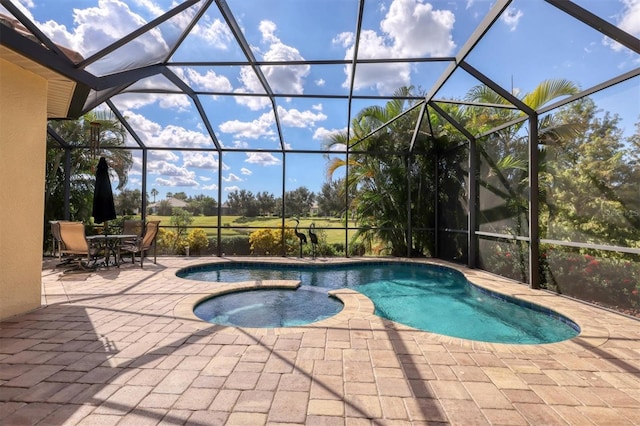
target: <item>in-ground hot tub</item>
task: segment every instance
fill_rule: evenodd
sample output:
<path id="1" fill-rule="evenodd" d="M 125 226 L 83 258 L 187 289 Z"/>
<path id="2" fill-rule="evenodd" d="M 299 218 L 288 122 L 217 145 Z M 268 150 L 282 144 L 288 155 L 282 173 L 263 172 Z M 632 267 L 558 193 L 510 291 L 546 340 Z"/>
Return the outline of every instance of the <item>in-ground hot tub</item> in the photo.
<path id="1" fill-rule="evenodd" d="M 328 294 L 327 290 L 319 287 L 302 286 L 295 289 L 273 288 L 254 289 L 234 292 L 212 297 L 198 303 L 194 309 L 194 314 L 199 318 L 213 324 L 258 328 L 292 327 L 313 323 L 330 317 L 340 312 L 343 308 L 342 302 Z"/>

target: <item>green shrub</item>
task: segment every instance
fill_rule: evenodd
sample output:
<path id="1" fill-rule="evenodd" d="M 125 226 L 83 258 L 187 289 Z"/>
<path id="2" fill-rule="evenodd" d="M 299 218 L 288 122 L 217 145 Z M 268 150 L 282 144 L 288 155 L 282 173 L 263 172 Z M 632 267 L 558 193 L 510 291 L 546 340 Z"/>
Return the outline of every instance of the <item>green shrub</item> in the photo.
<path id="1" fill-rule="evenodd" d="M 249 236 L 233 236 L 231 237 L 223 237 L 221 241 L 221 247 L 223 255 L 249 255 L 251 252 L 249 240 Z"/>

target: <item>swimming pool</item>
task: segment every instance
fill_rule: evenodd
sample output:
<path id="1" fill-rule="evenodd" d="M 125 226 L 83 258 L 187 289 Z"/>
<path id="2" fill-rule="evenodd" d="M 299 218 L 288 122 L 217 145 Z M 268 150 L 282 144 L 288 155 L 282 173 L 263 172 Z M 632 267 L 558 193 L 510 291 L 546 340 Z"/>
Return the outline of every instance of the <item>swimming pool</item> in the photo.
<path id="1" fill-rule="evenodd" d="M 474 340 L 498 343 L 535 344 L 559 342 L 576 336 L 579 332 L 579 327 L 569 319 L 555 312 L 527 302 L 490 292 L 472 284 L 459 271 L 443 266 L 421 263 L 372 261 L 340 264 L 322 265 L 279 264 L 260 262 L 241 262 L 206 264 L 185 268 L 177 272 L 178 277 L 211 282 L 232 282 L 258 280 L 299 280 L 306 286 L 315 286 L 329 289 L 350 288 L 362 293 L 373 301 L 377 315 L 415 328 L 440 334 Z"/>

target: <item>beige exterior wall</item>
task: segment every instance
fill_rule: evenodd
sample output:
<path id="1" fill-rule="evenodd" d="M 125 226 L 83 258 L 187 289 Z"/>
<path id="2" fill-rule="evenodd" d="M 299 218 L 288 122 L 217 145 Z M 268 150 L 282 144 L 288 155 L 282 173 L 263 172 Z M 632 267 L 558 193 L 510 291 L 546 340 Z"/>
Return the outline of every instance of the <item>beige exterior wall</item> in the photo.
<path id="1" fill-rule="evenodd" d="M 47 80 L 0 58 L 0 320 L 38 308 L 41 303 L 41 283 L 46 146 L 47 100 Z"/>

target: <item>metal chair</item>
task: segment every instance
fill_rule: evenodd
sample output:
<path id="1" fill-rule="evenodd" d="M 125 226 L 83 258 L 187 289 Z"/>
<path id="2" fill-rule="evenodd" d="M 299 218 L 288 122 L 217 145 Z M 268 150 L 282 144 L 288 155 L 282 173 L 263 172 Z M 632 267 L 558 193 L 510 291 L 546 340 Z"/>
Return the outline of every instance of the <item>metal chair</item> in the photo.
<path id="1" fill-rule="evenodd" d="M 141 269 L 143 266 L 144 258 L 147 251 L 153 248 L 154 256 L 153 264 L 155 264 L 157 259 L 156 252 L 156 240 L 159 228 L 160 221 L 151 221 L 146 224 L 144 235 L 140 238 L 138 238 L 136 242 L 132 244 L 123 244 L 120 248 L 121 252 L 129 252 L 132 256 L 132 263 L 135 263 L 135 257 L 136 253 L 140 253 L 140 259 Z"/>
<path id="2" fill-rule="evenodd" d="M 72 222 L 58 221 L 61 243 L 59 249 L 60 256 L 64 255 L 69 256 L 69 263 L 74 265 L 74 267 L 64 271 L 67 272 L 77 269 L 84 270 L 91 270 L 95 268 L 95 262 L 100 253 L 99 249 L 90 245 L 86 240 L 85 227 L 84 223 L 80 222 Z"/>
<path id="3" fill-rule="evenodd" d="M 145 226 L 143 220 L 139 220 L 127 219 L 129 220 L 124 220 L 123 224 L 122 235 L 134 235 L 137 237 L 130 240 L 128 239 L 123 241 L 123 245 L 126 244 L 135 244 L 138 238 L 142 237 Z"/>
<path id="4" fill-rule="evenodd" d="M 59 261 L 62 261 L 62 255 L 61 250 L 63 246 L 61 237 L 60 232 L 60 222 L 64 221 L 54 220 L 56 221 L 50 221 L 52 238 L 52 255 L 57 256 Z"/>

